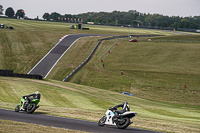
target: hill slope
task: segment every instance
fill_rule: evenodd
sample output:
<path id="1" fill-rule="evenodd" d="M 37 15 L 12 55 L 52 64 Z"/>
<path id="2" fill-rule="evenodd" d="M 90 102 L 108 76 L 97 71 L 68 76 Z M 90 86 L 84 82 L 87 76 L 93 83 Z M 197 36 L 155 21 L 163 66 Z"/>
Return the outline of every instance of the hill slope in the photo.
<path id="1" fill-rule="evenodd" d="M 41 97 L 40 108 L 34 113 L 39 113 L 58 116 L 69 117 L 88 120 L 97 121 L 102 117 L 107 109 L 111 106 L 122 103 L 124 101 L 128 101 L 132 112 L 133 111 L 138 112 L 138 115 L 131 121 L 135 122 L 131 126 L 154 130 L 169 132 L 200 132 L 199 117 L 200 119 L 199 112 L 200 114 L 199 107 L 192 106 L 194 107 L 184 105 L 180 106 L 176 104 L 171 104 L 167 102 L 152 101 L 143 99 L 136 96 L 133 97 L 110 91 L 75 84 L 52 80 L 46 81 L 35 80 L 14 78 L 8 78 L 0 77 L 0 108 L 4 108 L 13 109 L 19 103 L 21 96 L 35 92 L 37 90 L 41 92 Z"/>
<path id="2" fill-rule="evenodd" d="M 138 43 L 132 43 L 128 42 L 128 39 L 114 40 L 104 41 L 99 47 L 92 59 L 70 79 L 70 82 L 78 84 L 82 84 L 108 90 L 120 92 L 127 91 L 133 93 L 139 97 L 152 100 L 157 100 L 159 101 L 199 106 L 200 86 L 199 87 L 200 75 L 199 68 L 200 64 L 198 52 L 200 48 L 200 43 L 199 36 L 194 36 L 190 37 L 184 36 L 175 36 L 178 38 L 172 37 L 162 37 L 152 38 L 151 42 L 144 41 L 143 37 Z M 83 58 L 86 52 L 81 53 L 79 50 L 87 51 L 90 47 L 89 46 L 95 45 L 95 38 L 86 38 L 84 39 L 80 39 L 79 43 L 74 44 L 73 46 L 60 61 L 49 76 L 48 78 L 59 80 L 65 79 L 65 74 L 68 74 L 79 65 L 76 61 L 81 62 L 87 57 Z M 121 71 L 123 71 L 125 75 L 120 75 Z M 72 61 L 69 59 L 71 58 L 76 59 Z M 186 83 L 187 88 L 183 88 Z M 114 45 L 118 42 L 118 46 Z M 109 55 L 108 51 L 112 51 Z M 103 58 L 103 63 L 100 62 Z"/>

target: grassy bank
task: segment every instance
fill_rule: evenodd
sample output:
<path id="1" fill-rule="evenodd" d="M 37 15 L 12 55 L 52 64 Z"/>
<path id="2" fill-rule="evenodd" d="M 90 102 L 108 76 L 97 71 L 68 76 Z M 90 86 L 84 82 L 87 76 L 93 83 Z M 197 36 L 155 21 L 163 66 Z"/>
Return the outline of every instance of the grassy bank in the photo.
<path id="1" fill-rule="evenodd" d="M 199 106 L 200 86 L 199 87 L 200 75 L 199 67 L 200 65 L 198 50 L 200 49 L 199 36 L 185 37 L 187 36 L 177 36 L 176 42 L 172 36 L 168 37 L 162 37 L 152 38 L 151 42 L 144 41 L 142 37 L 138 43 L 132 43 L 128 42 L 128 39 L 104 41 L 99 47 L 97 51 L 89 63 L 88 63 L 70 79 L 70 82 L 78 84 L 82 84 L 108 90 L 119 92 L 128 91 L 139 97 L 151 100 L 166 101 L 173 103 L 179 103 Z M 74 48 L 79 46 L 84 47 L 85 45 L 75 44 L 64 57 L 63 57 L 55 68 L 57 71 L 53 70 L 51 76 L 47 78 L 61 80 L 65 78 L 64 74 L 60 74 L 60 72 L 68 74 L 79 65 L 75 64 L 69 58 L 70 53 L 74 53 L 76 60 L 81 60 L 80 63 L 84 60 L 83 55 L 73 52 L 81 48 Z M 90 46 L 95 45 L 95 38 L 85 38 L 80 41 L 93 42 Z M 120 75 L 121 71 L 123 71 L 125 75 Z M 74 65 L 72 69 L 69 64 Z M 191 38 L 191 43 L 187 41 Z M 117 41 L 118 46 L 114 46 Z M 183 88 L 185 84 L 188 88 Z M 112 53 L 108 54 L 109 49 Z M 101 59 L 103 59 L 103 63 L 101 63 Z M 70 72 L 66 70 L 70 68 Z"/>
<path id="2" fill-rule="evenodd" d="M 98 121 L 104 114 L 107 109 L 111 106 L 122 103 L 124 101 L 128 101 L 130 104 L 131 110 L 139 113 L 133 120 L 132 127 L 142 128 L 160 131 L 171 132 L 200 132 L 200 127 L 199 123 L 200 113 L 199 106 L 186 105 L 182 104 L 172 104 L 168 102 L 163 102 L 152 100 L 148 100 L 135 96 L 133 97 L 124 95 L 120 93 L 95 88 L 91 87 L 58 81 L 54 80 L 44 81 L 24 79 L 8 78 L 0 77 L 0 85 L 1 89 L 0 96 L 0 108 L 14 109 L 14 108 L 19 102 L 21 96 L 32 93 L 37 90 L 41 92 L 42 96 L 41 98 L 40 107 L 35 113 L 39 113 L 51 115 L 67 117 L 88 120 L 94 121 Z"/>

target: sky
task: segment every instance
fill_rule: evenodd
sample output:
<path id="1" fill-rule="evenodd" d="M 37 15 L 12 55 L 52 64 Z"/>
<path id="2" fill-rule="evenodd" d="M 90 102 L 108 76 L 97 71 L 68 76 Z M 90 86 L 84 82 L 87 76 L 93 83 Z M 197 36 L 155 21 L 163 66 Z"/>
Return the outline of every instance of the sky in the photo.
<path id="1" fill-rule="evenodd" d="M 37 16 L 41 19 L 43 18 L 42 17 L 45 12 L 51 14 L 52 12 L 56 12 L 62 15 L 69 14 L 75 15 L 76 14 L 91 12 L 111 12 L 115 10 L 119 11 L 123 11 L 136 10 L 141 13 L 152 14 L 156 13 L 159 14 L 171 16 L 189 17 L 190 16 L 200 16 L 200 0 L 0 0 L 0 5 L 2 5 L 4 10 L 3 12 L 5 15 L 5 11 L 8 7 L 12 7 L 16 13 L 18 9 L 23 9 L 25 12 L 25 16 L 29 17 L 30 18 L 37 18 Z"/>

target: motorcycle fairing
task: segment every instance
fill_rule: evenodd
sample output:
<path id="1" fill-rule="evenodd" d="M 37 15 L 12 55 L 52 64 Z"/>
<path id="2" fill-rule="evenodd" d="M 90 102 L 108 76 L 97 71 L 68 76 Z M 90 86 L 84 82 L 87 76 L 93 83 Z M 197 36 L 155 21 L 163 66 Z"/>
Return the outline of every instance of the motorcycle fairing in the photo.
<path id="1" fill-rule="evenodd" d="M 106 119 L 105 124 L 112 125 L 117 125 L 112 121 L 113 115 L 114 117 L 114 112 L 110 111 L 112 110 L 107 110 L 106 115 Z"/>
<path id="2" fill-rule="evenodd" d="M 122 117 L 125 116 L 131 119 L 132 118 L 136 116 L 138 114 L 136 112 L 128 111 L 126 112 L 125 112 L 122 114 L 120 114 Z"/>

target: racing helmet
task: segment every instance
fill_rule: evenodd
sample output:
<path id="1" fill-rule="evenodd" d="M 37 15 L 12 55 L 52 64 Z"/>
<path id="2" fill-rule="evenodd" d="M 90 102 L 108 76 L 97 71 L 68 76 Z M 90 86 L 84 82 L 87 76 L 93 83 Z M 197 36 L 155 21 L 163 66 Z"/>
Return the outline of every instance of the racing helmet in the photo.
<path id="1" fill-rule="evenodd" d="M 128 103 L 129 102 L 123 102 L 122 105 L 123 103 L 123 107 L 121 107 L 127 111 L 131 111 L 130 110 Z"/>
<path id="2" fill-rule="evenodd" d="M 40 94 L 39 91 L 36 91 L 35 94 Z"/>
<path id="3" fill-rule="evenodd" d="M 123 102 L 123 105 L 127 105 L 129 103 L 127 102 Z"/>

